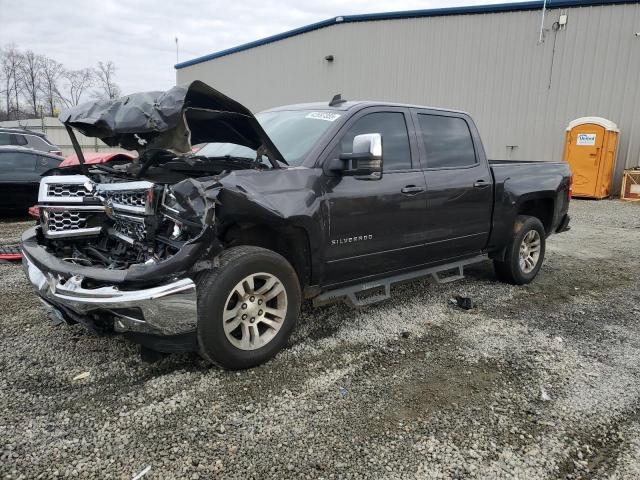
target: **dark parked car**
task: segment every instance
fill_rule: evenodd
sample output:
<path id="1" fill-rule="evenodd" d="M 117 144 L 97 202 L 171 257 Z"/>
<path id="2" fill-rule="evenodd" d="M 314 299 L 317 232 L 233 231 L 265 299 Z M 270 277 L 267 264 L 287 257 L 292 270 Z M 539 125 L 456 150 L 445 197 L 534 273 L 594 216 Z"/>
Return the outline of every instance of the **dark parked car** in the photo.
<path id="1" fill-rule="evenodd" d="M 32 284 L 54 313 L 70 322 L 85 322 L 98 330 L 123 333 L 144 345 L 162 351 L 191 350 L 226 368 L 247 368 L 264 362 L 284 347 L 296 321 L 303 298 L 312 298 L 316 304 L 341 299 L 358 306 L 389 298 L 391 284 L 428 274 L 441 283 L 460 278 L 466 265 L 493 259 L 498 278 L 517 285 L 533 281 L 543 261 L 547 236 L 567 229 L 571 183 L 570 168 L 563 162 L 488 162 L 476 127 L 470 116 L 461 112 L 378 102 L 346 102 L 336 97 L 330 102 L 281 107 L 254 116 L 248 109 L 199 81 L 161 93 L 134 94 L 117 101 L 77 106 L 60 117 L 64 124 L 112 145 L 139 151 L 139 160 L 121 165 L 78 165 L 43 179 L 39 202 L 41 223 L 23 234 L 24 267 Z M 210 142 L 194 155 L 191 143 Z"/>
<path id="2" fill-rule="evenodd" d="M 37 202 L 41 175 L 48 170 L 58 167 L 64 159 L 59 156 L 21 147 L 0 146 L 0 214 L 27 214 L 27 209 Z"/>
<path id="3" fill-rule="evenodd" d="M 62 156 L 62 152 L 60 148 L 50 141 L 44 133 L 25 129 L 15 128 L 4 128 L 0 127 L 0 146 L 19 146 L 44 152 L 56 155 Z"/>

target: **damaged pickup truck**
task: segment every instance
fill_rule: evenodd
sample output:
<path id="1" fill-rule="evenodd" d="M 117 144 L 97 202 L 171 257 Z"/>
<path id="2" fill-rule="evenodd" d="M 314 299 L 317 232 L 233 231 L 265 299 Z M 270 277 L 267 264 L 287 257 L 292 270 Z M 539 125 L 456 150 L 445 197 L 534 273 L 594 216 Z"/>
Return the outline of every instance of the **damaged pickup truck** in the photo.
<path id="1" fill-rule="evenodd" d="M 61 114 L 81 164 L 53 171 L 42 180 L 39 192 L 39 224 L 23 233 L 24 269 L 46 307 L 69 323 L 81 322 L 100 332 L 121 333 L 156 351 L 195 351 L 208 360 L 229 369 L 247 368 L 264 362 L 284 347 L 297 319 L 303 297 L 320 304 L 341 299 L 357 307 L 389 298 L 391 284 L 427 275 L 440 282 L 461 278 L 465 266 L 492 258 L 498 278 L 517 285 L 531 282 L 541 267 L 548 235 L 568 229 L 571 176 L 566 163 L 530 162 L 488 162 L 475 125 L 468 114 L 407 105 L 343 101 L 338 95 L 330 102 L 281 107 L 253 115 L 247 108 L 199 81 L 167 91 L 133 94 L 119 100 L 91 102 Z M 133 161 L 102 164 L 85 164 L 73 130 L 138 153 Z M 191 144 L 208 143 L 196 153 L 191 153 Z"/>

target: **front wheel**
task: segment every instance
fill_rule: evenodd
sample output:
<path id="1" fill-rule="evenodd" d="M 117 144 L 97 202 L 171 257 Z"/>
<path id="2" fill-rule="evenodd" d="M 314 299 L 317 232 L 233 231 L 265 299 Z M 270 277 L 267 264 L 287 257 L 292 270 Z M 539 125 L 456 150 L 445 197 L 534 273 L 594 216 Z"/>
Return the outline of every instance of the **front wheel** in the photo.
<path id="1" fill-rule="evenodd" d="M 197 336 L 201 356 L 226 369 L 243 369 L 259 365 L 272 357 L 285 346 L 299 314 L 301 299 L 300 288 L 296 272 L 285 258 L 270 250 L 251 246 L 238 246 L 221 253 L 219 267 L 204 274 L 197 282 L 198 302 L 198 321 Z"/>
<path id="2" fill-rule="evenodd" d="M 541 267 L 544 257 L 546 236 L 544 227 L 538 218 L 529 216 L 518 216 L 514 225 L 514 231 L 506 250 L 504 261 L 494 260 L 494 269 L 498 278 L 505 282 L 516 285 L 529 284 L 536 276 Z"/>

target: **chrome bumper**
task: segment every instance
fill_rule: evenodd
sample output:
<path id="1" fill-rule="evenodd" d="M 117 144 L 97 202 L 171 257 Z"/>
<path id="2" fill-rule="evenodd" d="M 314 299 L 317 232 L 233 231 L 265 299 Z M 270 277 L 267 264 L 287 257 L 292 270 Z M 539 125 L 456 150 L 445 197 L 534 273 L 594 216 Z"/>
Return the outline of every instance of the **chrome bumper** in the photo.
<path id="1" fill-rule="evenodd" d="M 118 332 L 133 332 L 157 335 L 177 335 L 195 331 L 197 322 L 197 305 L 196 288 L 194 282 L 187 278 L 159 286 L 140 290 L 121 290 L 116 286 L 108 286 L 90 289 L 82 287 L 83 276 L 75 276 L 65 280 L 44 272 L 37 268 L 29 259 L 27 255 L 23 255 L 23 267 L 29 279 L 47 306 L 70 311 L 82 317 L 87 317 L 94 313 L 102 313 L 112 317 L 114 321 L 114 330 Z"/>

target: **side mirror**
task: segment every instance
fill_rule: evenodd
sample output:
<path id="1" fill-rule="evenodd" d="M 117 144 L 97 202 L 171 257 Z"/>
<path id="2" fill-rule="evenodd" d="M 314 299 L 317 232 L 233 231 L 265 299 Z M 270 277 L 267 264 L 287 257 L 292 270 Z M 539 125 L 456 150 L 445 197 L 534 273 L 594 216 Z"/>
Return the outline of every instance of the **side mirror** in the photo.
<path id="1" fill-rule="evenodd" d="M 369 177 L 374 178 L 380 178 L 382 174 L 383 159 L 382 156 L 382 136 L 378 133 L 356 135 L 353 140 L 353 144 L 352 153 L 339 155 L 341 157 L 330 162 L 329 169 L 333 171 L 339 171 L 344 175 Z"/>

